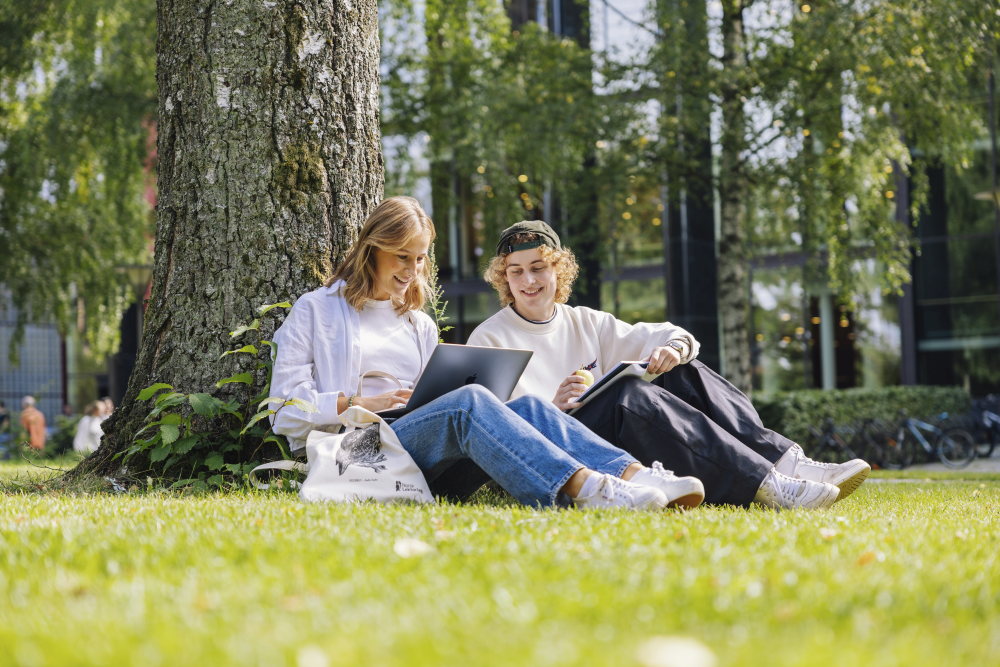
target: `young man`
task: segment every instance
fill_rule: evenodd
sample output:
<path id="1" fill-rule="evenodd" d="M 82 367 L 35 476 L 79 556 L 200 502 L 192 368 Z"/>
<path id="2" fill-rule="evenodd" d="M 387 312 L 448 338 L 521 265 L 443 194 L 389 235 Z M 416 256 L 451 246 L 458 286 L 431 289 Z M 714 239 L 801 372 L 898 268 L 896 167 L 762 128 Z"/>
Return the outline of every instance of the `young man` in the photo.
<path id="1" fill-rule="evenodd" d="M 573 413 L 574 417 L 602 437 L 647 463 L 660 459 L 679 474 L 697 477 L 704 483 L 706 502 L 746 505 L 752 502 L 775 508 L 824 508 L 855 491 L 871 471 L 867 463 L 858 459 L 842 464 L 823 464 L 808 459 L 798 445 L 763 426 L 748 397 L 695 358 L 700 346 L 692 334 L 668 322 L 628 324 L 603 311 L 565 305 L 579 268 L 571 251 L 562 247 L 558 235 L 543 221 L 523 221 L 504 230 L 484 278 L 496 289 L 504 308 L 477 327 L 468 341 L 470 345 L 525 348 L 535 352 L 513 395 L 533 394 L 551 399 L 559 409 L 570 410 L 586 388 L 585 380 L 574 372 L 586 368 L 598 379 L 622 360 L 648 360 L 647 372 L 658 376 L 652 383 L 636 377 L 626 377 Z"/>

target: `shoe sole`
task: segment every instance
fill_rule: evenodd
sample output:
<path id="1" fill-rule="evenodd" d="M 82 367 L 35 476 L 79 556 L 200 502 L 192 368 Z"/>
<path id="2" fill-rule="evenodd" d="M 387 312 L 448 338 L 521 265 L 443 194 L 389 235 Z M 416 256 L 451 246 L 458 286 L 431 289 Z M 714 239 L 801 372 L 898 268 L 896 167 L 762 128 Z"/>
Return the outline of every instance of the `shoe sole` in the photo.
<path id="1" fill-rule="evenodd" d="M 834 502 L 838 502 L 853 493 L 867 478 L 871 471 L 870 466 L 862 461 L 858 460 L 853 469 L 846 469 L 846 477 L 841 481 L 832 480 L 828 482 L 839 488 L 839 494 Z"/>
<path id="2" fill-rule="evenodd" d="M 704 501 L 704 493 L 693 492 L 670 501 L 666 507 L 677 508 L 692 509 L 699 506 Z"/>

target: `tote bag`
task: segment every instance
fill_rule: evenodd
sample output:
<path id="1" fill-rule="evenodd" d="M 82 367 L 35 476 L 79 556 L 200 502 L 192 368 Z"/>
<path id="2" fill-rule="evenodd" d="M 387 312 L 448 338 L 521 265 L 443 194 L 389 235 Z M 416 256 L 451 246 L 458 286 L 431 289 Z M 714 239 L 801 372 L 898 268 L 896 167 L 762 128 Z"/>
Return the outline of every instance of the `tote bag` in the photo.
<path id="1" fill-rule="evenodd" d="M 281 461 L 258 466 L 251 474 L 251 481 L 259 488 L 269 488 L 255 479 L 259 470 L 273 469 L 306 472 L 306 480 L 301 484 L 299 495 L 304 502 L 359 502 L 370 500 L 385 503 L 400 501 L 417 502 L 433 502 L 433 496 L 420 470 L 389 425 L 379 415 L 359 406 L 354 406 L 341 413 L 340 420 L 345 427 L 343 431 L 335 434 L 316 430 L 311 431 L 306 442 L 307 466 L 299 462 Z"/>

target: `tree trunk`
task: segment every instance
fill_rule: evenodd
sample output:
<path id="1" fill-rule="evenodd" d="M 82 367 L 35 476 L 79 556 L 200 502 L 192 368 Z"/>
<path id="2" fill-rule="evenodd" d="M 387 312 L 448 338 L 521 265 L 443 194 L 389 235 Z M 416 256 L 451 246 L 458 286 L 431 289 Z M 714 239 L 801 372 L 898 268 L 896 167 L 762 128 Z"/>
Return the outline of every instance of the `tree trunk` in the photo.
<path id="1" fill-rule="evenodd" d="M 236 355 L 218 359 L 233 344 L 227 332 L 252 319 L 257 305 L 289 300 L 319 285 L 356 237 L 358 228 L 383 195 L 383 172 L 379 128 L 379 44 L 376 0 L 337 3 L 330 0 L 300 0 L 294 3 L 233 0 L 223 3 L 190 0 L 159 0 L 157 42 L 159 195 L 153 281 L 140 351 L 123 403 L 107 423 L 101 449 L 81 465 L 82 471 L 111 475 L 120 464 L 111 457 L 128 448 L 151 406 L 137 399 L 138 392 L 154 382 L 167 382 L 178 391 L 216 393 L 214 382 L 237 371 Z"/>
<path id="2" fill-rule="evenodd" d="M 719 187 L 721 210 L 718 267 L 718 297 L 721 325 L 722 373 L 739 388 L 747 392 L 751 385 L 749 333 L 749 281 L 745 236 L 746 198 L 748 189 L 742 159 L 746 144 L 746 123 L 743 99 L 743 80 L 747 65 L 745 49 L 742 4 L 739 0 L 724 1 L 722 27 L 724 47 L 721 99 L 722 123 Z"/>

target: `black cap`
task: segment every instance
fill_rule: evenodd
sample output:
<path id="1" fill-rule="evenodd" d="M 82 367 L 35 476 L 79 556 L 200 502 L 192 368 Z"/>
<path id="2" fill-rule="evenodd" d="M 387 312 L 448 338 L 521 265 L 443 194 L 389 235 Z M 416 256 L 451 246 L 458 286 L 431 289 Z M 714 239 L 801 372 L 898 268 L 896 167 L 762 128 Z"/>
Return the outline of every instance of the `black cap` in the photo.
<path id="1" fill-rule="evenodd" d="M 522 221 L 509 227 L 502 232 L 496 249 L 497 255 L 503 255 L 522 250 L 529 249 L 543 245 L 547 245 L 558 250 L 562 248 L 559 237 L 553 229 L 546 223 L 540 220 Z M 513 237 L 519 234 L 534 234 L 538 236 L 537 240 L 519 244 L 513 244 Z"/>

